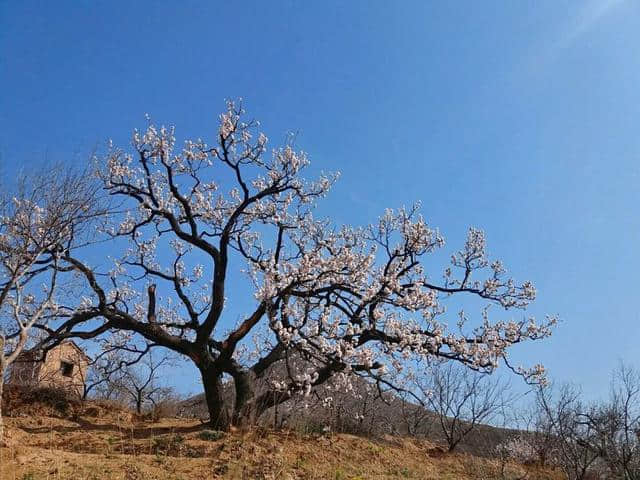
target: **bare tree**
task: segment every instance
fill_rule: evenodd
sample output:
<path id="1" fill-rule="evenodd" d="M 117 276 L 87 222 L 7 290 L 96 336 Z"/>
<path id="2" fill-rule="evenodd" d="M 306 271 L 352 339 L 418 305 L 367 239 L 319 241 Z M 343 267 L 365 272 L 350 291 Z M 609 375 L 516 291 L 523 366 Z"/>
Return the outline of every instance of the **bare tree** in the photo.
<path id="1" fill-rule="evenodd" d="M 580 391 L 571 385 L 563 385 L 557 391 L 551 386 L 540 388 L 537 395 L 538 412 L 543 416 L 538 423 L 545 426 L 552 433 L 555 447 L 555 461 L 562 469 L 570 480 L 583 480 L 587 478 L 592 470 L 597 464 L 600 454 L 597 432 L 593 423 L 585 417 L 585 413 L 588 409 L 580 399 Z"/>
<path id="2" fill-rule="evenodd" d="M 595 477 L 602 478 L 640 479 L 640 373 L 622 364 L 614 373 L 608 400 L 587 405 L 582 401 L 580 390 L 570 385 L 564 385 L 558 388 L 551 386 L 539 389 L 530 424 L 534 428 L 527 428 L 526 443 L 536 453 L 538 463 L 560 466 L 570 480 L 578 480 Z"/>
<path id="3" fill-rule="evenodd" d="M 288 144 L 267 154 L 267 139 L 233 102 L 229 102 L 211 146 L 200 139 L 177 147 L 174 130 L 149 124 L 144 132 L 134 132 L 132 153 L 113 147 L 102 162 L 101 175 L 107 193 L 122 200 L 123 215 L 113 217 L 111 227 L 104 232 L 114 239 L 115 268 L 104 273 L 71 254 L 63 259 L 84 276 L 93 293 L 93 302 L 68 312 L 67 320 L 56 327 L 52 341 L 101 335 L 110 330 L 126 330 L 142 336 L 147 342 L 168 348 L 190 359 L 200 371 L 212 424 L 219 428 L 253 421 L 263 411 L 323 383 L 335 375 L 358 375 L 384 379 L 405 360 L 448 358 L 487 372 L 494 370 L 512 344 L 548 337 L 555 318 L 538 324 L 531 318 L 517 322 L 491 321 L 487 312 L 475 323 L 465 317 L 457 331 L 449 330 L 440 298 L 455 295 L 470 295 L 503 308 L 526 308 L 536 295 L 531 282 L 519 284 L 507 277 L 501 262 L 487 260 L 484 232 L 471 228 L 463 249 L 453 255 L 451 268 L 445 269 L 443 282 L 434 282 L 424 271 L 421 260 L 445 244 L 438 230 L 429 227 L 416 208 L 387 210 L 378 222 L 365 228 L 339 227 L 313 217 L 314 202 L 325 195 L 337 176 L 329 175 L 310 183 L 300 176 L 309 163 L 306 155 Z M 247 313 L 231 330 L 225 317 L 226 284 L 234 270 L 246 272 L 254 291 L 230 293 L 246 296 Z M 270 366 L 294 352 L 305 361 L 306 369 L 285 377 L 275 391 L 258 393 L 257 384 Z M 226 418 L 230 403 L 223 394 L 223 375 L 232 377 L 235 393 L 232 418 Z M 240 349 L 257 333 L 261 338 L 252 356 L 239 355 Z M 524 375 L 542 374 L 542 366 L 517 371 Z M 102 323 L 87 330 L 88 318 Z"/>
<path id="4" fill-rule="evenodd" d="M 534 463 L 537 459 L 537 452 L 531 441 L 531 437 L 527 435 L 519 435 L 507 439 L 496 446 L 495 453 L 497 454 L 500 466 L 501 478 L 505 480 L 524 480 L 528 478 L 529 474 L 528 470 L 522 468 L 524 464 Z"/>
<path id="5" fill-rule="evenodd" d="M 415 382 L 416 394 L 423 406 L 433 411 L 437 418 L 436 422 L 446 442 L 449 451 L 453 451 L 464 439 L 480 425 L 493 421 L 514 400 L 514 396 L 509 394 L 509 384 L 480 373 L 464 368 L 452 363 L 446 363 L 441 365 L 434 366 L 430 377 Z"/>
<path id="6" fill-rule="evenodd" d="M 109 354 L 100 354 L 89 363 L 86 370 L 86 373 L 83 378 L 83 386 L 82 399 L 87 400 L 91 396 L 99 392 L 101 398 L 110 399 L 116 391 L 115 384 L 112 380 L 121 371 L 121 366 L 124 361 L 116 352 Z"/>
<path id="7" fill-rule="evenodd" d="M 62 258 L 80 244 L 86 224 L 98 215 L 96 189 L 85 176 L 65 173 L 60 169 L 50 169 L 37 176 L 21 179 L 14 194 L 5 193 L 0 203 L 0 379 L 4 378 L 9 367 L 16 362 L 28 344 L 34 326 L 43 327 L 51 317 L 56 315 L 62 284 L 66 283 Z M 2 438 L 2 418 L 0 410 L 0 438 Z M 0 401 L 2 396 L 2 382 L 0 382 Z"/>
<path id="8" fill-rule="evenodd" d="M 354 381 L 348 392 L 340 388 L 320 388 L 318 392 L 314 392 L 317 396 L 319 401 L 317 409 L 324 413 L 323 424 L 335 432 L 340 432 L 371 436 L 394 433 L 392 426 L 397 423 L 397 416 L 394 411 L 396 400 L 391 393 L 382 392 L 374 383 L 364 380 Z"/>
<path id="9" fill-rule="evenodd" d="M 142 413 L 145 406 L 150 403 L 154 406 L 171 392 L 170 388 L 160 382 L 160 376 L 162 369 L 173 364 L 175 358 L 165 351 L 161 354 L 152 351 L 144 357 L 142 361 L 131 364 L 125 364 L 121 366 L 120 374 L 116 379 L 111 380 L 120 390 L 133 404 L 138 414 Z"/>
<path id="10" fill-rule="evenodd" d="M 277 428 L 285 425 L 307 431 L 326 428 L 332 431 L 372 436 L 399 433 L 398 426 L 400 422 L 399 407 L 400 401 L 393 393 L 381 390 L 378 385 L 366 379 L 350 379 L 348 388 L 342 385 L 339 377 L 334 377 L 322 385 L 315 388 L 306 396 L 296 396 L 280 405 L 275 405 L 262 416 L 262 421 Z M 282 375 L 275 374 L 272 378 L 281 379 Z"/>
<path id="11" fill-rule="evenodd" d="M 605 462 L 612 477 L 627 480 L 640 480 L 640 374 L 622 363 L 615 372 L 610 391 L 610 397 L 608 401 L 589 410 L 584 416 L 596 433 L 597 441 L 596 445 L 604 462 Z"/>
<path id="12" fill-rule="evenodd" d="M 82 397 L 84 401 L 93 393 L 97 393 L 100 398 L 110 399 L 120 393 L 119 380 L 126 369 L 131 368 L 143 359 L 151 350 L 151 345 L 147 344 L 140 346 L 131 341 L 130 335 L 122 334 L 122 332 L 116 332 L 101 338 L 95 339 L 97 344 L 97 351 L 87 366 L 86 373 L 83 378 L 83 392 Z"/>
<path id="13" fill-rule="evenodd" d="M 433 412 L 423 406 L 420 402 L 416 402 L 415 398 L 412 394 L 405 392 L 400 392 L 398 401 L 399 407 L 399 411 L 402 424 L 407 435 L 413 436 L 426 435 L 433 427 L 433 423 L 435 419 Z"/>
<path id="14" fill-rule="evenodd" d="M 524 451 L 532 450 L 532 461 L 542 466 L 558 464 L 557 457 L 557 440 L 554 430 L 553 424 L 546 413 L 545 409 L 539 401 L 534 401 L 529 404 L 524 406 L 519 410 L 513 411 L 510 419 L 511 425 L 520 431 L 526 433 L 520 437 L 520 440 L 510 445 L 506 445 L 508 449 L 512 447 L 516 450 L 514 453 L 517 457 Z M 517 450 L 521 450 L 519 454 Z"/>

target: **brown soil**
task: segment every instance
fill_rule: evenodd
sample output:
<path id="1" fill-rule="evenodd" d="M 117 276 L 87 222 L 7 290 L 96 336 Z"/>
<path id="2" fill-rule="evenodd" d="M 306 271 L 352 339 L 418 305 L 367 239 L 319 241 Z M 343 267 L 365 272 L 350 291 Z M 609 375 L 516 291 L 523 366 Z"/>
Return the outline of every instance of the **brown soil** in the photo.
<path id="1" fill-rule="evenodd" d="M 342 480 L 389 479 L 496 479 L 559 480 L 563 478 L 559 473 L 531 466 L 509 465 L 504 476 L 498 461 L 464 454 L 450 454 L 434 443 L 412 438 L 389 437 L 375 440 L 344 434 L 304 434 L 288 431 L 253 430 L 225 433 L 208 430 L 199 421 L 171 418 L 152 422 L 116 404 L 101 402 L 82 403 L 56 391 L 11 389 L 3 399 L 4 409 L 11 417 L 5 419 L 5 438 L 0 447 L 0 480 L 112 480 L 181 479 L 304 480 L 319 479 Z"/>
<path id="2" fill-rule="evenodd" d="M 6 419 L 6 447 L 0 449 L 0 480 L 75 479 L 119 479 L 126 480 L 149 479 L 327 479 L 335 480 L 378 479 L 441 479 L 502 478 L 497 461 L 456 454 L 446 454 L 430 442 L 391 437 L 375 441 L 350 435 L 303 435 L 291 432 L 257 430 L 224 434 L 209 431 L 204 433 L 200 422 L 177 419 L 163 419 L 157 423 L 140 423 L 127 412 L 95 405 L 73 419 L 67 419 L 48 416 L 25 416 Z M 560 474 L 530 467 L 528 479 L 561 479 Z M 515 478 L 525 473 L 524 466 L 511 466 L 507 478 Z"/>

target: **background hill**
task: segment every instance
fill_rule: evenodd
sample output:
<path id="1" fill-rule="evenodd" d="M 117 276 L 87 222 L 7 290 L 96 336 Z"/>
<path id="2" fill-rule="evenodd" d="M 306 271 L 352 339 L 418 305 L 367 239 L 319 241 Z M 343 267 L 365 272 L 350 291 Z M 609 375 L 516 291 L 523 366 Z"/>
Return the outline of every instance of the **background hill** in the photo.
<path id="1" fill-rule="evenodd" d="M 414 436 L 445 447 L 447 443 L 441 427 L 439 415 L 415 403 L 407 401 L 391 392 L 386 392 L 381 395 L 370 383 L 356 376 L 353 380 L 353 390 L 348 392 L 338 390 L 329 385 L 319 386 L 308 398 L 298 398 L 266 411 L 259 419 L 259 425 L 265 428 L 285 428 L 304 433 L 319 433 L 329 431 L 336 433 L 343 433 L 375 438 L 381 438 L 386 435 L 405 436 Z M 455 448 L 459 451 L 479 456 L 492 457 L 496 455 L 496 447 L 511 438 L 517 437 L 521 431 L 481 424 L 474 427 Z M 182 417 L 206 420 L 208 415 L 204 394 L 198 394 L 178 403 L 175 408 L 176 414 Z"/>

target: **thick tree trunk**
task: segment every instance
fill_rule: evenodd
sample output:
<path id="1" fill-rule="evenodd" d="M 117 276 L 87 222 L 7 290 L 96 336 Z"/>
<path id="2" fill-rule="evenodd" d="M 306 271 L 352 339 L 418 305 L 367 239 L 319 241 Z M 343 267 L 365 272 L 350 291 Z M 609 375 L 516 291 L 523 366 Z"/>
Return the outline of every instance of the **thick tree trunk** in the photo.
<path id="1" fill-rule="evenodd" d="M 204 388 L 205 398 L 209 414 L 209 425 L 213 428 L 219 430 L 228 430 L 229 426 L 229 419 L 228 412 L 226 408 L 225 400 L 223 392 L 222 378 L 222 374 L 212 369 L 202 369 L 201 374 Z"/>
<path id="2" fill-rule="evenodd" d="M 235 402 L 233 416 L 233 424 L 237 426 L 248 426 L 253 425 L 260 413 L 259 407 L 256 403 L 256 375 L 250 370 L 243 370 L 233 375 L 235 388 Z"/>

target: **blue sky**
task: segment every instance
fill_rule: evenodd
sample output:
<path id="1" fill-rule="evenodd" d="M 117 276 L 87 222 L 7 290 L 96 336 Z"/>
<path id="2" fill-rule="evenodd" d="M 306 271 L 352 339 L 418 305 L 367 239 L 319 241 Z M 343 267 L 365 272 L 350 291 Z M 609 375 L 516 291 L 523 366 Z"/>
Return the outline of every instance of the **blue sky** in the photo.
<path id="1" fill-rule="evenodd" d="M 597 395 L 607 386 L 609 373 L 620 358 L 639 368 L 640 318 L 636 277 L 640 267 L 640 162 L 640 88 L 640 4 L 631 1 L 443 2 L 234 2 L 12 2 L 0 1 L 0 149 L 3 177 L 9 179 L 18 171 L 36 168 L 45 160 L 81 163 L 108 138 L 125 143 L 133 127 L 143 126 L 146 112 L 159 122 L 176 124 L 178 135 L 210 137 L 225 98 L 243 97 L 247 109 L 274 142 L 292 130 L 298 132 L 298 145 L 309 152 L 315 170 L 341 171 L 343 176 L 320 210 L 340 223 L 364 224 L 374 220 L 384 209 L 422 200 L 425 217 L 445 235 L 449 252 L 461 246 L 468 225 L 486 229 L 491 254 L 502 259 L 515 278 L 534 280 L 540 295 L 530 312 L 558 314 L 563 320 L 552 339 L 515 349 L 512 356 L 523 363 L 544 362 L 554 379 L 580 382 L 589 395 Z"/>

